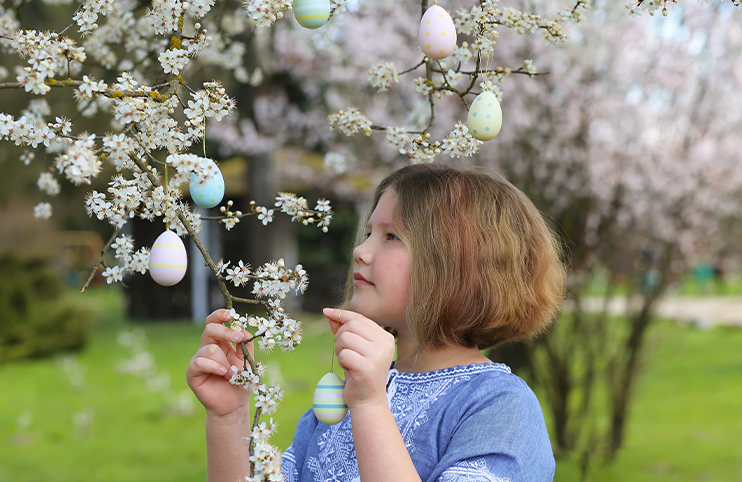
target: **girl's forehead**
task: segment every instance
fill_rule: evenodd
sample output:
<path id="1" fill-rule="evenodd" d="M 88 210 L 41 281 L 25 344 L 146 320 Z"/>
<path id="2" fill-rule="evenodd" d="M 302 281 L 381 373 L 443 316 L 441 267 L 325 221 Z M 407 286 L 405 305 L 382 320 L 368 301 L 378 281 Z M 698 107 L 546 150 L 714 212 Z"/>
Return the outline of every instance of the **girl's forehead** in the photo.
<path id="1" fill-rule="evenodd" d="M 369 225 L 374 224 L 386 224 L 391 225 L 392 221 L 392 214 L 396 199 L 396 193 L 392 190 L 386 190 L 381 196 L 377 204 L 372 213 L 368 223 Z"/>

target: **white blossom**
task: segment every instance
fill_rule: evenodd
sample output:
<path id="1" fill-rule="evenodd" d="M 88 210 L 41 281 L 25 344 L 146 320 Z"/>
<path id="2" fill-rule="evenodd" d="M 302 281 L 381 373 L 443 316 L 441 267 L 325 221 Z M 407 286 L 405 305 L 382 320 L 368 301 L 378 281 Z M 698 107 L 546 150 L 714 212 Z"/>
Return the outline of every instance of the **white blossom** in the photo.
<path id="1" fill-rule="evenodd" d="M 431 93 L 433 89 L 432 83 L 427 79 L 423 77 L 419 77 L 414 80 L 415 87 L 415 91 L 423 95 L 427 95 Z"/>
<path id="2" fill-rule="evenodd" d="M 350 163 L 348 157 L 347 157 L 341 153 L 335 152 L 327 152 L 324 157 L 323 162 L 323 167 L 328 170 L 337 174 L 343 174 L 347 172 L 350 167 Z"/>
<path id="3" fill-rule="evenodd" d="M 45 220 L 50 218 L 52 214 L 52 205 L 46 202 L 41 202 L 34 207 L 34 216 L 38 219 L 43 219 Z"/>
<path id="4" fill-rule="evenodd" d="M 243 286 L 248 283 L 250 278 L 251 272 L 249 264 L 245 265 L 241 259 L 233 268 L 227 269 L 227 273 L 226 280 L 231 282 L 237 287 Z"/>
<path id="5" fill-rule="evenodd" d="M 171 73 L 174 75 L 179 75 L 189 60 L 187 50 L 177 49 L 171 49 L 161 53 L 158 58 L 158 59 L 163 69 L 164 73 Z"/>
<path id="6" fill-rule="evenodd" d="M 272 209 L 269 210 L 263 207 L 259 207 L 255 211 L 259 212 L 258 219 L 263 223 L 261 224 L 266 225 L 273 221 L 273 216 L 274 210 Z"/>
<path id="7" fill-rule="evenodd" d="M 283 12 L 292 10 L 293 1 L 289 0 L 245 0 L 244 5 L 247 11 L 248 17 L 248 21 L 252 27 L 259 29 L 271 27 L 277 19 L 283 18 Z"/>
<path id="8" fill-rule="evenodd" d="M 412 137 L 407 131 L 407 130 L 401 127 L 388 127 L 386 130 L 385 140 L 387 144 L 397 149 L 403 149 L 411 141 Z"/>
<path id="9" fill-rule="evenodd" d="M 464 123 L 459 121 L 455 125 L 454 129 L 449 134 L 441 143 L 441 151 L 453 158 L 470 157 L 476 153 L 483 142 L 476 139 L 470 134 L 468 128 Z"/>
<path id="10" fill-rule="evenodd" d="M 379 92 L 386 92 L 391 84 L 399 82 L 399 74 L 395 65 L 391 62 L 377 61 L 369 67 L 368 76 L 368 81 L 371 86 L 377 88 Z"/>
<path id="11" fill-rule="evenodd" d="M 42 172 L 37 181 L 37 185 L 41 191 L 48 195 L 53 196 L 59 194 L 60 190 L 60 186 L 58 182 L 51 173 L 47 172 Z"/>
<path id="12" fill-rule="evenodd" d="M 118 282 L 122 281 L 123 277 L 123 273 L 120 266 L 116 266 L 112 267 L 107 267 L 102 274 L 106 280 L 109 285 L 114 282 Z"/>
<path id="13" fill-rule="evenodd" d="M 372 132 L 371 127 L 372 124 L 371 119 L 354 107 L 351 107 L 344 111 L 342 110 L 335 114 L 330 115 L 328 119 L 330 130 L 334 130 L 335 126 L 339 128 L 344 135 L 351 136 L 355 134 L 360 130 L 363 130 L 366 135 L 370 136 Z"/>

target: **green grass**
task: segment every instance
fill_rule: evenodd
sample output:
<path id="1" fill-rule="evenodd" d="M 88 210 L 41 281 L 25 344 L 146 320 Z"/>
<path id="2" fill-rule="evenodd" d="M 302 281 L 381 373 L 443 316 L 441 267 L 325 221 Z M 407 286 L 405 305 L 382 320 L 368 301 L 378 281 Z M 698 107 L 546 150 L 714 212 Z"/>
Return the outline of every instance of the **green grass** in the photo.
<path id="1" fill-rule="evenodd" d="M 0 482 L 125 481 L 203 481 L 205 476 L 204 412 L 197 404 L 192 414 L 182 415 L 170 409 L 169 401 L 161 393 L 148 391 L 142 379 L 117 372 L 118 363 L 129 356 L 129 352 L 115 341 L 119 332 L 133 327 L 123 319 L 121 299 L 113 290 L 92 293 L 85 303 L 96 313 L 96 327 L 91 343 L 76 359 L 87 368 L 83 390 L 77 390 L 52 359 L 24 360 L 0 366 L 0 477 Z M 643 375 L 638 384 L 626 445 L 615 465 L 609 468 L 595 468 L 589 481 L 718 482 L 742 481 L 742 445 L 738 440 L 742 427 L 742 330 L 726 328 L 702 330 L 661 321 L 652 332 Z M 264 358 L 269 367 L 269 377 L 278 378 L 287 395 L 275 417 L 281 427 L 273 442 L 283 449 L 289 446 L 297 419 L 310 405 L 315 382 L 328 370 L 332 345 L 327 327 L 316 318 L 305 324 L 305 342 L 291 354 L 274 353 Z M 192 325 L 161 322 L 142 325 L 159 369 L 169 374 L 173 392 L 188 391 L 184 378 L 185 369 L 199 342 L 201 328 Z M 556 482 L 578 481 L 574 463 L 558 462 Z M 85 430 L 75 426 L 73 416 L 85 410 L 93 414 L 92 422 Z M 32 419 L 26 428 L 19 427 L 19 421 L 30 414 Z"/>
<path id="2" fill-rule="evenodd" d="M 686 296 L 690 297 L 721 296 L 742 296 L 742 273 L 728 273 L 723 280 L 719 280 L 712 278 L 700 278 L 691 273 L 685 276 L 677 282 L 670 285 L 667 292 L 667 296 Z M 600 297 L 605 295 L 606 285 L 606 280 L 604 276 L 596 275 L 592 280 L 584 289 L 583 296 L 594 297 Z M 625 284 L 620 284 L 614 288 L 613 296 L 619 297 L 626 295 L 628 289 Z"/>
<path id="3" fill-rule="evenodd" d="M 742 430 L 742 329 L 722 327 L 703 330 L 660 320 L 651 333 L 642 373 L 636 390 L 624 449 L 619 453 L 617 462 L 611 467 L 594 466 L 590 481 L 621 482 L 625 481 L 638 482 L 737 482 L 742 481 L 742 445 L 738 442 Z M 577 466 L 569 462 L 558 463 L 555 482 L 579 481 Z"/>

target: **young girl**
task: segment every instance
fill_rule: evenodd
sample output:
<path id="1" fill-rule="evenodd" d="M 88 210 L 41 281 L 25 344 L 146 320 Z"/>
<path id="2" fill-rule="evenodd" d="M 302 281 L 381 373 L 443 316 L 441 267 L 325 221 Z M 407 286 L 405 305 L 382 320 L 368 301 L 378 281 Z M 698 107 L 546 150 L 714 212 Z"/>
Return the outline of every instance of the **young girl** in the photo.
<path id="1" fill-rule="evenodd" d="M 319 422 L 311 409 L 299 419 L 293 443 L 283 455 L 283 470 L 287 481 L 464 481 L 531 482 L 552 481 L 555 465 L 541 409 L 532 391 L 504 365 L 490 362 L 479 350 L 537 335 L 552 322 L 563 296 L 565 275 L 555 239 L 531 201 L 505 180 L 480 171 L 463 171 L 443 166 L 426 164 L 405 167 L 384 179 L 375 192 L 370 215 L 361 219 L 344 309 L 324 309 L 335 338 L 336 354 L 346 380 L 344 395 L 350 414 L 335 426 Z M 231 343 L 248 338 L 223 326 L 225 309 L 208 317 L 201 346 L 188 367 L 188 382 L 207 411 L 207 460 L 209 481 L 240 481 L 249 471 L 247 446 L 238 442 L 249 431 L 248 394 L 229 385 L 228 367 L 242 363 Z"/>

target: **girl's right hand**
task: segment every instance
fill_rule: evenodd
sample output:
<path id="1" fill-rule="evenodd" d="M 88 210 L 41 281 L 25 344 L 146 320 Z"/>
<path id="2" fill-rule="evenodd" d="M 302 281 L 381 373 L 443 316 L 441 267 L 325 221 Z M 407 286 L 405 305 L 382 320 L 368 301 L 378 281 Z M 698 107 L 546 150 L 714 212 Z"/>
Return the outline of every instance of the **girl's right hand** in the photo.
<path id="1" fill-rule="evenodd" d="M 248 339 L 251 335 L 246 332 L 236 332 L 223 324 L 228 318 L 229 311 L 224 309 L 213 311 L 206 319 L 206 324 L 202 337 L 200 347 L 189 363 L 186 375 L 188 385 L 205 408 L 208 416 L 222 417 L 239 413 L 243 417 L 249 407 L 250 392 L 229 383 L 232 373 L 231 366 L 242 367 L 244 363 L 241 350 L 237 350 L 233 344 Z M 252 342 L 248 344 L 248 352 L 253 356 L 254 348 Z"/>

